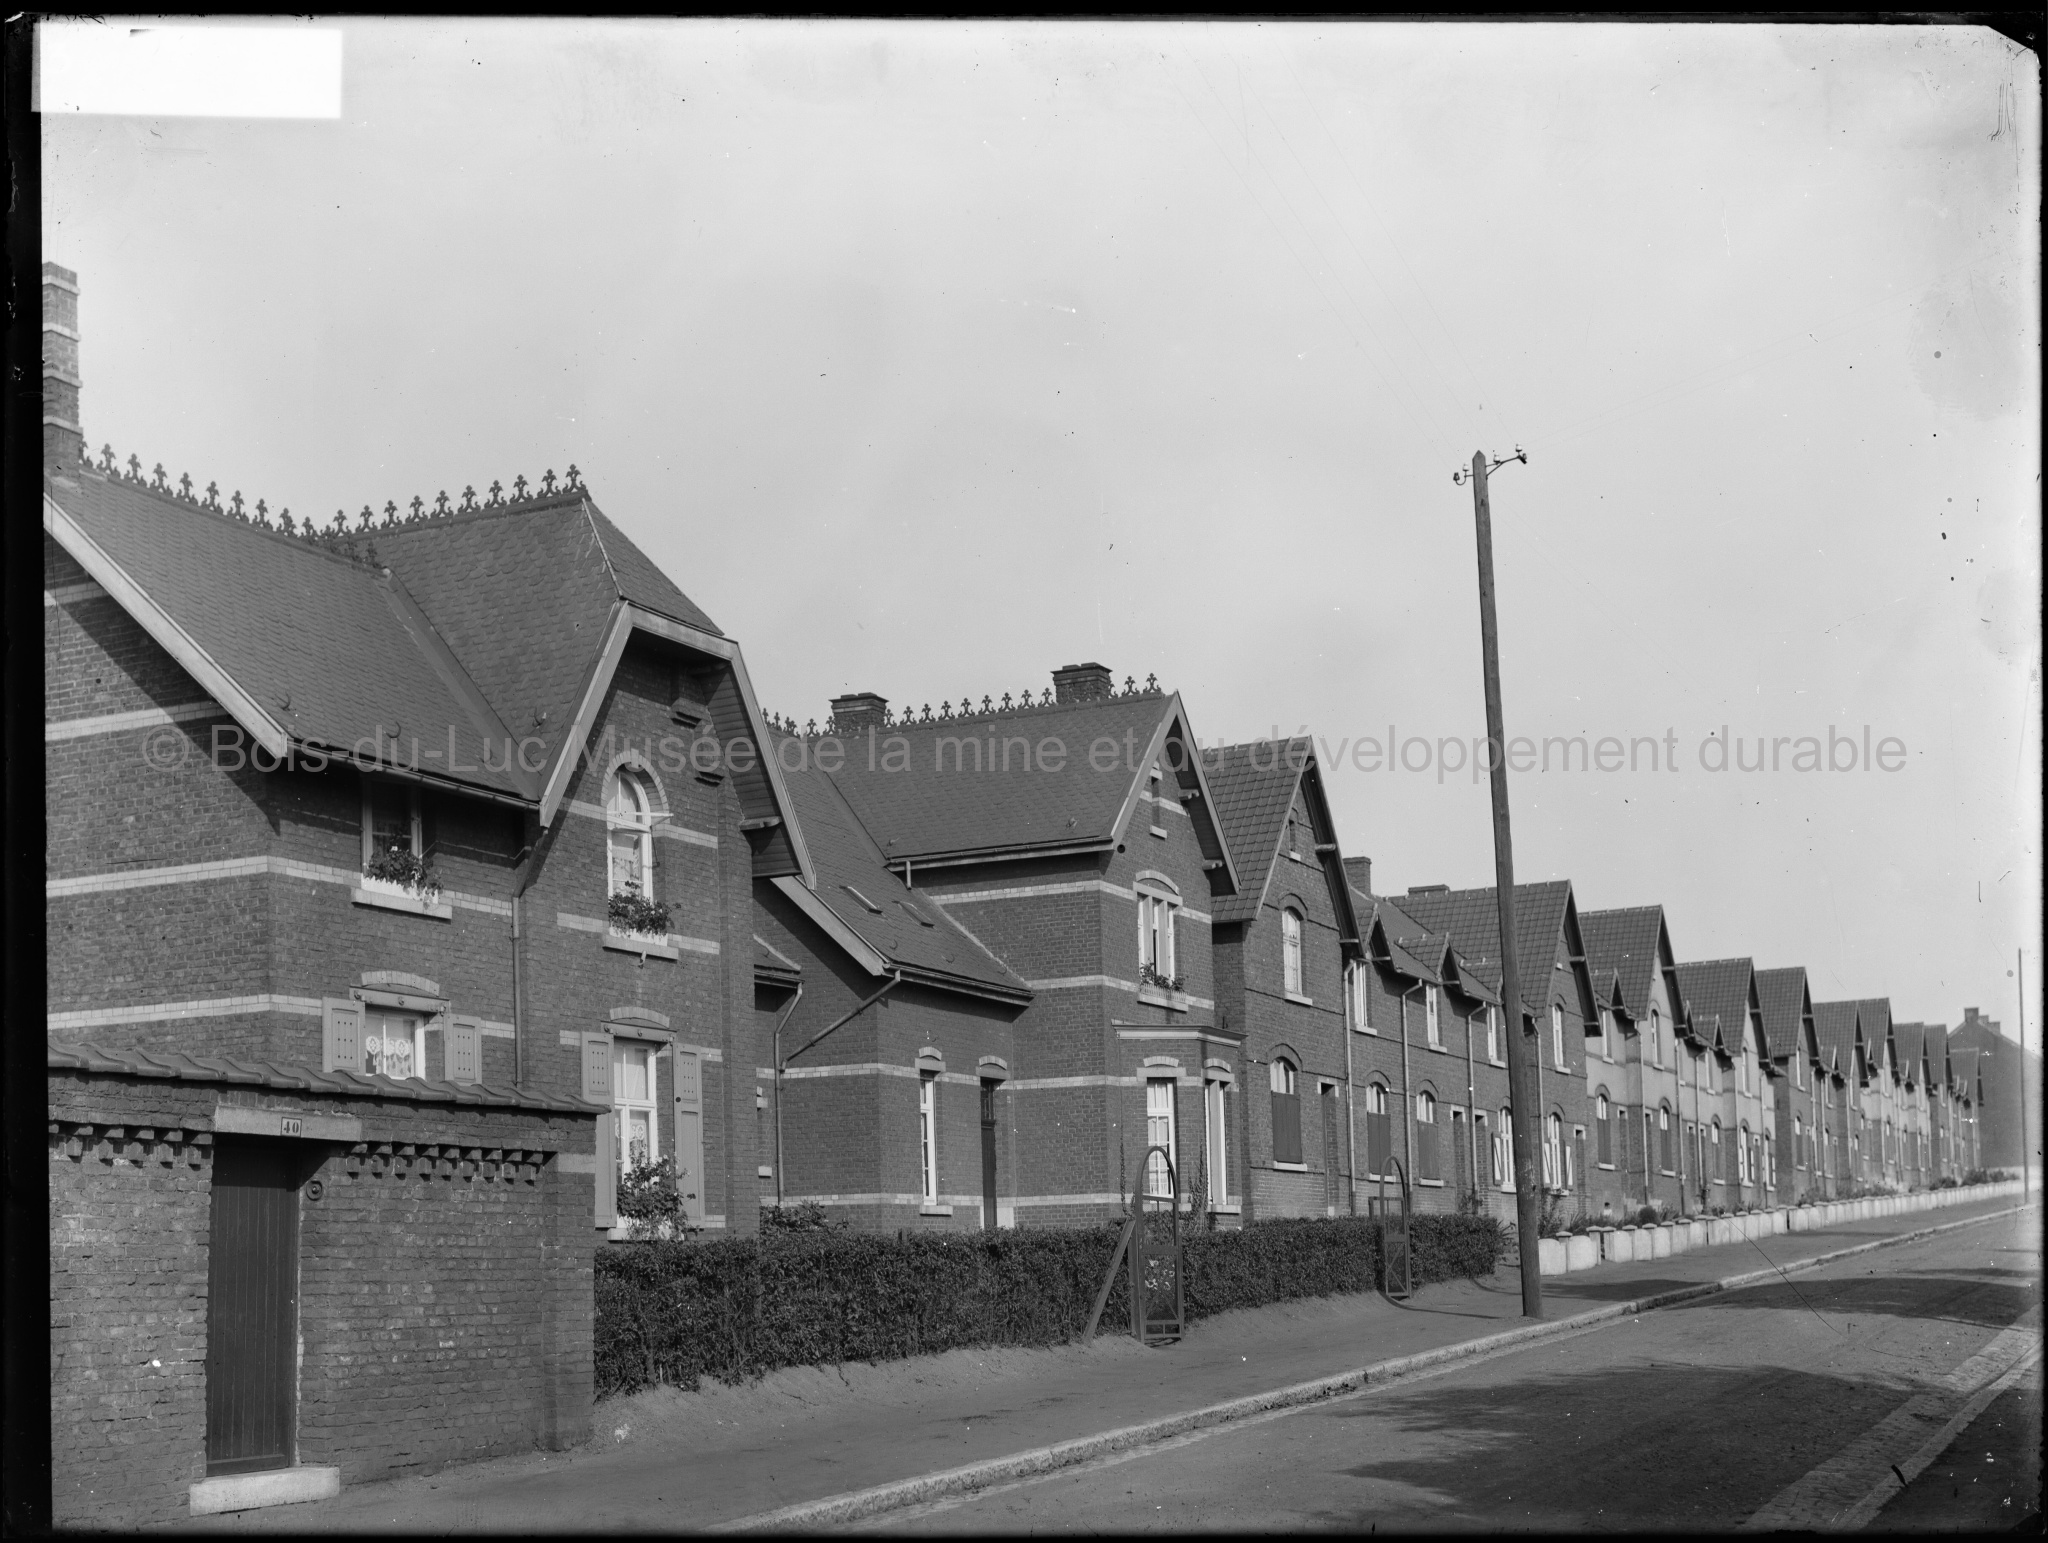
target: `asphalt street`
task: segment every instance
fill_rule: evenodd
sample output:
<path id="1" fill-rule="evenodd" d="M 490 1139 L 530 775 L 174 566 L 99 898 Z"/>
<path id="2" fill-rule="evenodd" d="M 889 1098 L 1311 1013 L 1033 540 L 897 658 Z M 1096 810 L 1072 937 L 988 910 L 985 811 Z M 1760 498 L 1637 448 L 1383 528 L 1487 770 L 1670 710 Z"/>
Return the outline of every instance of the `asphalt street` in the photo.
<path id="1" fill-rule="evenodd" d="M 2038 1213 L 2002 1219 L 1343 1399 L 1181 1439 L 1096 1464 L 874 1518 L 865 1529 L 896 1532 L 1539 1529 L 1684 1530 L 1825 1526 L 1860 1501 L 1877 1529 L 2007 1528 L 2039 1514 L 2041 1233 Z"/>

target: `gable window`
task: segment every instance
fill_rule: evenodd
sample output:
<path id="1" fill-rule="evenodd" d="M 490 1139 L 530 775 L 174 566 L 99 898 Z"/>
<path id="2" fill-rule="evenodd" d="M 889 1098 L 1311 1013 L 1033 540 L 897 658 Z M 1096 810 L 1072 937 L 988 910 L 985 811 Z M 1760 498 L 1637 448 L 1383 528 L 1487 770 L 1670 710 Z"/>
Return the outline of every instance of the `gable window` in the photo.
<path id="1" fill-rule="evenodd" d="M 1615 1016 L 1612 1009 L 1603 1008 L 1600 1013 L 1601 1033 L 1601 1053 L 1603 1059 L 1610 1061 L 1614 1059 L 1615 1039 Z"/>
<path id="2" fill-rule="evenodd" d="M 1289 907 L 1282 911 L 1283 970 L 1285 992 L 1290 996 L 1304 996 L 1302 945 L 1302 916 L 1296 909 Z"/>
<path id="3" fill-rule="evenodd" d="M 613 1102 L 618 1122 L 618 1149 L 621 1172 L 627 1176 L 660 1160 L 657 1084 L 657 1045 L 614 1037 L 612 1047 Z"/>
<path id="4" fill-rule="evenodd" d="M 1271 1093 L 1273 1160 L 1277 1163 L 1302 1164 L 1301 1114 L 1296 1066 L 1283 1056 L 1276 1056 L 1270 1064 L 1269 1077 Z"/>
<path id="5" fill-rule="evenodd" d="M 1137 892 L 1139 934 L 1140 982 L 1176 991 L 1180 984 L 1177 968 L 1176 920 L 1180 903 L 1177 897 L 1155 888 L 1140 888 Z"/>
<path id="6" fill-rule="evenodd" d="M 631 896 L 650 903 L 656 899 L 653 884 L 653 803 L 641 774 L 621 766 L 611 774 L 607 791 L 606 814 L 608 833 L 611 895 Z"/>
<path id="7" fill-rule="evenodd" d="M 1432 1048 L 1442 1049 L 1441 1028 L 1441 1008 L 1442 992 L 1440 987 L 1431 985 L 1425 988 L 1425 1027 L 1427 1044 Z"/>
<path id="8" fill-rule="evenodd" d="M 1595 1100 L 1596 1146 L 1597 1162 L 1604 1167 L 1611 1167 L 1614 1161 L 1612 1140 L 1611 1107 L 1607 1096 L 1604 1092 L 1597 1095 Z"/>
<path id="9" fill-rule="evenodd" d="M 1147 1195 L 1173 1199 L 1172 1179 L 1178 1168 L 1175 1144 L 1175 1078 L 1148 1078 L 1146 1085 L 1146 1140 L 1148 1149 L 1145 1178 Z"/>
<path id="10" fill-rule="evenodd" d="M 370 1008 L 364 1012 L 363 1045 L 363 1068 L 365 1072 L 397 1079 L 425 1077 L 425 1020 L 418 1015 Z"/>
<path id="11" fill-rule="evenodd" d="M 1649 1039 L 1647 1048 L 1651 1064 L 1659 1066 L 1663 1064 L 1662 1046 L 1663 1026 L 1661 1009 L 1652 1004 L 1649 1019 Z"/>
<path id="12" fill-rule="evenodd" d="M 1554 1064 L 1558 1070 L 1568 1070 L 1568 1063 L 1562 1004 L 1552 1003 L 1550 1017 Z"/>
<path id="13" fill-rule="evenodd" d="M 1354 961 L 1347 967 L 1346 976 L 1347 1013 L 1352 1027 L 1359 1032 L 1372 1033 L 1369 1018 L 1369 1000 L 1370 980 L 1365 963 Z"/>
<path id="14" fill-rule="evenodd" d="M 918 1126 L 922 1203 L 927 1206 L 938 1206 L 939 1200 L 936 1118 L 936 1094 L 938 1078 L 936 1073 L 927 1071 L 920 1074 L 918 1113 Z"/>
<path id="15" fill-rule="evenodd" d="M 1490 1062 L 1494 1064 L 1503 1064 L 1499 1038 L 1499 1027 L 1496 1007 L 1488 1005 L 1485 1010 L 1485 1024 L 1487 1055 Z"/>
<path id="16" fill-rule="evenodd" d="M 1416 1178 L 1425 1181 L 1440 1181 L 1441 1177 L 1438 1153 L 1438 1135 L 1436 1119 L 1436 1100 L 1433 1094 L 1425 1090 L 1417 1094 L 1415 1104 L 1416 1132 Z"/>

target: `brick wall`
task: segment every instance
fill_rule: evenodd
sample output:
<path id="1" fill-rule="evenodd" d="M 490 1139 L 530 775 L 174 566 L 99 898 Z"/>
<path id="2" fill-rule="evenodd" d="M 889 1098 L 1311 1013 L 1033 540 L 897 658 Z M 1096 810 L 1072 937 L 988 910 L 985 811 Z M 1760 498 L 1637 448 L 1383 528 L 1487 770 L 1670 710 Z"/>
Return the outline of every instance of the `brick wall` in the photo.
<path id="1" fill-rule="evenodd" d="M 55 1515 L 60 1527 L 134 1527 L 185 1515 L 186 1487 L 205 1475 L 207 1310 L 212 1151 L 214 1117 L 221 1104 L 360 1118 L 363 1143 L 292 1142 L 322 1194 L 301 1188 L 298 1456 L 303 1463 L 339 1463 L 346 1483 L 434 1470 L 451 1462 L 578 1441 L 587 1433 L 591 1388 L 590 1177 L 564 1172 L 561 1155 L 513 1169 L 485 1159 L 491 1151 L 589 1155 L 594 1121 L 588 1115 L 305 1095 L 282 1089 L 229 1087 L 51 1070 L 52 1418 L 56 1430 Z"/>

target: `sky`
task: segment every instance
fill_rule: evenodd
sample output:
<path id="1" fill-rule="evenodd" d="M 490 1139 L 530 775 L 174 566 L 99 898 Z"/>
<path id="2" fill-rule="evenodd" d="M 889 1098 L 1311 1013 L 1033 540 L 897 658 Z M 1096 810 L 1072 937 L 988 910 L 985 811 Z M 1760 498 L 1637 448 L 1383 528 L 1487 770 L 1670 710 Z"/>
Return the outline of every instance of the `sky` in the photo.
<path id="1" fill-rule="evenodd" d="M 2028 1045 L 2041 1030 L 2040 74 L 2032 54 L 1979 28 L 1741 25 L 276 21 L 342 35 L 338 117 L 44 116 L 45 255 L 79 272 L 86 437 L 305 516 L 578 466 L 601 508 L 741 644 L 765 707 L 804 721 L 855 689 L 914 705 L 1044 688 L 1054 667 L 1089 659 L 1178 691 L 1204 744 L 1314 733 L 1345 854 L 1371 856 L 1377 890 L 1493 882 L 1488 787 L 1468 769 L 1484 720 L 1470 461 L 1527 452 L 1490 479 L 1507 734 L 1619 743 L 1618 770 L 1556 758 L 1510 777 L 1517 879 L 1572 879 L 1581 910 L 1662 903 L 1680 956 L 1805 965 L 1816 998 L 1889 995 L 1897 1019 L 1955 1023 L 1973 1005 L 2015 1033 L 2023 945 Z M 1854 770 L 1801 770 L 1804 737 Z"/>

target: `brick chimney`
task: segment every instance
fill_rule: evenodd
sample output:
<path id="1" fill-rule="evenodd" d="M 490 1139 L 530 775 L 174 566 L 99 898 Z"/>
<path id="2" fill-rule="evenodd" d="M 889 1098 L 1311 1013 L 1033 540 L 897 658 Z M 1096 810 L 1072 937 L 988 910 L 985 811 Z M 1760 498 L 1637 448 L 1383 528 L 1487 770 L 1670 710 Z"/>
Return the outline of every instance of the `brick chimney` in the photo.
<path id="1" fill-rule="evenodd" d="M 1416 896 L 1448 893 L 1450 888 L 1448 884 L 1439 883 L 1410 886 L 1407 893 Z"/>
<path id="2" fill-rule="evenodd" d="M 1351 856 L 1344 859 L 1344 866 L 1348 881 L 1353 889 L 1367 895 L 1372 895 L 1371 874 L 1371 858 L 1367 856 Z"/>
<path id="3" fill-rule="evenodd" d="M 1090 662 L 1057 668 L 1052 674 L 1056 703 L 1065 704 L 1104 700 L 1114 694 L 1114 678 L 1109 668 L 1099 663 Z"/>
<path id="4" fill-rule="evenodd" d="M 47 261 L 42 265 L 42 341 L 43 453 L 45 474 L 74 474 L 83 457 L 83 438 L 79 420 L 79 377 L 76 273 Z"/>
<path id="5" fill-rule="evenodd" d="M 835 732 L 842 737 L 865 733 L 871 728 L 879 730 L 887 726 L 888 704 L 886 699 L 872 692 L 859 692 L 831 698 L 831 718 Z"/>

